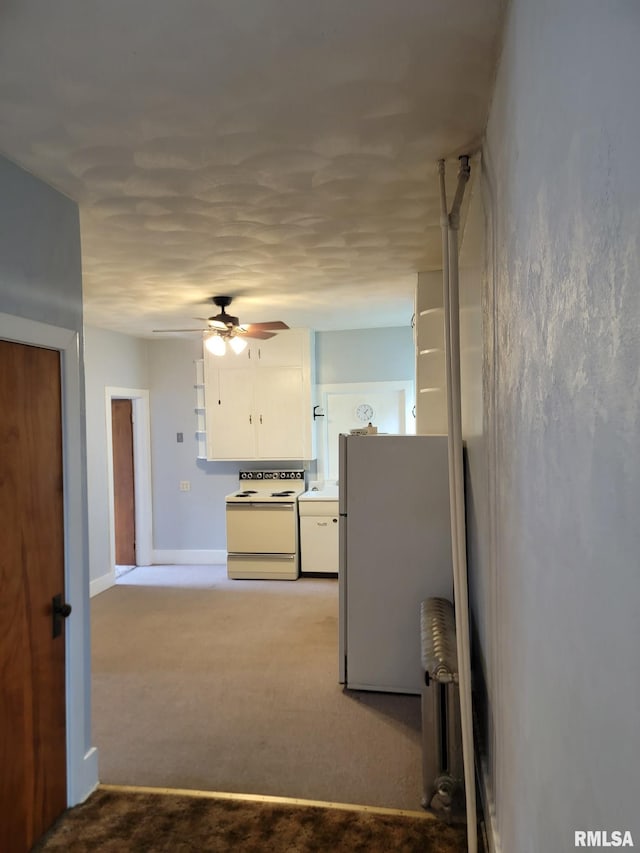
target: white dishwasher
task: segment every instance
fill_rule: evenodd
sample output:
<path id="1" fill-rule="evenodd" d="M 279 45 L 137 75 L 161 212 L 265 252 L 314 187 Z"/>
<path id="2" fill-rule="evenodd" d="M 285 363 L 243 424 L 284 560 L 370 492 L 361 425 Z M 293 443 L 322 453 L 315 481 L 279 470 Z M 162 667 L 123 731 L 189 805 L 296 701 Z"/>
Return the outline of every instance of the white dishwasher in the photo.
<path id="1" fill-rule="evenodd" d="M 313 489 L 302 494 L 298 499 L 298 508 L 300 524 L 300 571 L 302 575 L 338 575 L 339 558 L 338 487 L 332 484 L 323 488 Z"/>

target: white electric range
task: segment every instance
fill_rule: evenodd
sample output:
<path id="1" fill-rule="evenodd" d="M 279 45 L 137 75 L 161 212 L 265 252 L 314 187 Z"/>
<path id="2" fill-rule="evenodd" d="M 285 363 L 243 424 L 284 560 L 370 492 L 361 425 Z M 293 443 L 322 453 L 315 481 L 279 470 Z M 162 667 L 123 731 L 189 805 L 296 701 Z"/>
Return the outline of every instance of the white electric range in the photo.
<path id="1" fill-rule="evenodd" d="M 300 469 L 265 471 L 239 471 L 239 489 L 226 497 L 227 563 L 228 577 L 234 579 L 297 579 L 299 572 L 298 498 L 305 490 L 305 472 Z"/>

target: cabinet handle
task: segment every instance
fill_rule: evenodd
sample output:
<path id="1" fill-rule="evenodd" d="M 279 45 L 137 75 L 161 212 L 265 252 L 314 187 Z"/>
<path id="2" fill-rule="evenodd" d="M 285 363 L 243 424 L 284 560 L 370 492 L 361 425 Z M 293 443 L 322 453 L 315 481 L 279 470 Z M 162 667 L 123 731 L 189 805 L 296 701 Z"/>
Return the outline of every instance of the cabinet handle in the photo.
<path id="1" fill-rule="evenodd" d="M 262 414 L 260 414 L 259 419 L 260 424 L 264 423 L 263 422 Z"/>
<path id="2" fill-rule="evenodd" d="M 249 423 L 252 424 L 252 416 L 250 413 L 249 418 Z"/>
<path id="3" fill-rule="evenodd" d="M 262 349 L 258 348 L 258 358 L 261 359 L 261 350 Z"/>

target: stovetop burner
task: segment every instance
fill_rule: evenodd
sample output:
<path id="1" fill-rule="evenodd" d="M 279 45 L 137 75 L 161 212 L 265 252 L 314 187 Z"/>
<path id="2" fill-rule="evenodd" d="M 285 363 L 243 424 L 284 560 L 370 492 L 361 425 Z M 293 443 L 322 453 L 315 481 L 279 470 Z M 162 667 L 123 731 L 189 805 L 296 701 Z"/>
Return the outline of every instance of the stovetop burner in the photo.
<path id="1" fill-rule="evenodd" d="M 304 492 L 305 485 L 304 470 L 300 469 L 290 470 L 258 471 L 240 471 L 239 480 L 237 491 L 226 497 L 227 503 L 236 503 L 259 504 L 272 502 L 295 503 L 299 495 Z"/>

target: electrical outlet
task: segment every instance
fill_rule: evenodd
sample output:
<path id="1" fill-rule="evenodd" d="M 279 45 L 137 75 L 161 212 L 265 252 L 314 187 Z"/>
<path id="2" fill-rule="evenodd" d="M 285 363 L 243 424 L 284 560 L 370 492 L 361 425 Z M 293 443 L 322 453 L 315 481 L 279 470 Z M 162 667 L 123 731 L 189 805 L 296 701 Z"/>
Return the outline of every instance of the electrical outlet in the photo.
<path id="1" fill-rule="evenodd" d="M 180 481 L 179 486 L 179 490 L 183 492 L 187 492 L 190 491 L 190 482 L 188 481 Z"/>

